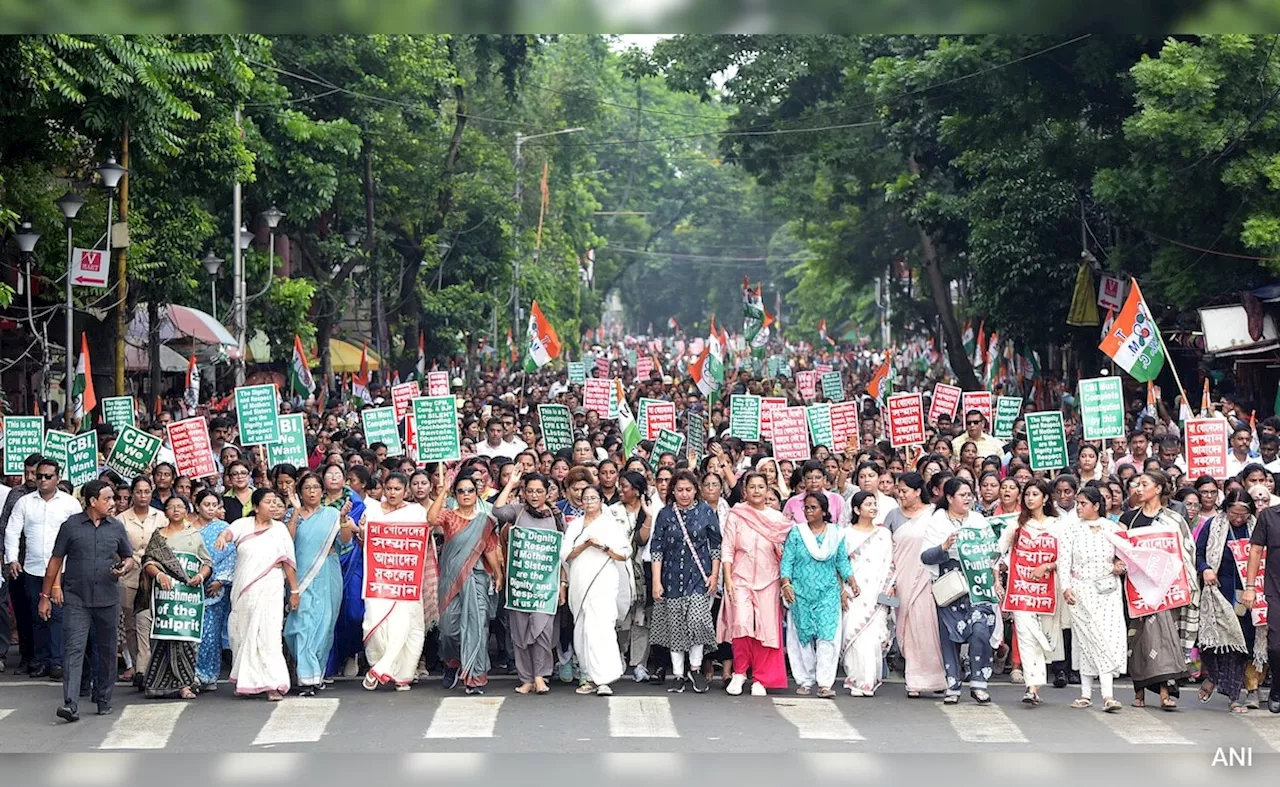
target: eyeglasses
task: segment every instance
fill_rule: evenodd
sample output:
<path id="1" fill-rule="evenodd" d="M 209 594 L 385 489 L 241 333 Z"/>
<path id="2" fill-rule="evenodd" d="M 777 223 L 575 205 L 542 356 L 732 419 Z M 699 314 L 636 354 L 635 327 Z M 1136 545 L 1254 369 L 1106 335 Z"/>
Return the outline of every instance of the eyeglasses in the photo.
<path id="1" fill-rule="evenodd" d="M 37 473 L 36 475 L 37 479 L 42 480 L 51 480 L 57 477 L 57 473 Z"/>
<path id="2" fill-rule="evenodd" d="M 230 477 L 246 477 L 250 474 L 246 471 L 234 471 L 229 474 Z"/>
<path id="3" fill-rule="evenodd" d="M 583 503 L 600 502 L 601 498 L 597 496 L 587 496 L 583 495 L 581 499 Z"/>
<path id="4" fill-rule="evenodd" d="M 462 488 L 460 487 L 455 490 L 456 494 L 476 494 L 476 488 L 472 487 Z"/>

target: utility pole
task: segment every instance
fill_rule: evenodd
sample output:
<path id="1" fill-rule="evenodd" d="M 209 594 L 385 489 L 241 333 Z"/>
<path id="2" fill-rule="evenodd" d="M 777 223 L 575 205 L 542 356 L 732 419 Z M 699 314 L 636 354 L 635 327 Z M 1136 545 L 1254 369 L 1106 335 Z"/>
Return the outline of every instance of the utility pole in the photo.
<path id="1" fill-rule="evenodd" d="M 119 299 L 115 310 L 116 322 L 114 377 L 115 395 L 121 396 L 126 394 L 125 381 L 126 358 L 125 345 L 130 315 L 128 313 L 127 248 L 120 248 L 116 257 L 116 261 Z M 129 189 L 130 179 L 128 173 L 130 166 L 129 126 L 126 120 L 123 129 L 120 164 L 126 171 L 119 185 L 119 205 L 118 210 L 120 222 L 127 223 L 129 207 Z M 110 257 L 112 243 L 109 223 L 106 243 L 107 257 Z M 67 352 L 73 352 L 68 347 Z"/>
<path id="2" fill-rule="evenodd" d="M 235 386 L 244 386 L 246 367 L 246 301 L 244 259 L 240 241 L 240 229 L 242 225 L 242 187 L 238 178 L 233 187 L 233 230 L 231 235 L 233 252 L 233 307 L 232 311 L 236 325 L 236 335 L 239 353 L 235 366 Z M 241 127 L 241 109 L 237 106 L 233 114 L 238 131 Z"/>

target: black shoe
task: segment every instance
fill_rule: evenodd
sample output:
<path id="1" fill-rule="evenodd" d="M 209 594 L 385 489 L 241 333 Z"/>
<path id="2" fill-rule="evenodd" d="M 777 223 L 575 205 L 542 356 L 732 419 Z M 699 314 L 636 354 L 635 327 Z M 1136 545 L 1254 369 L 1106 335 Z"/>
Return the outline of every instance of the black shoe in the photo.
<path id="1" fill-rule="evenodd" d="M 61 681 L 64 676 L 64 668 L 55 666 L 49 670 L 49 678 L 56 681 Z"/>
<path id="2" fill-rule="evenodd" d="M 16 673 L 25 673 L 29 672 L 30 665 L 28 659 L 22 658 L 16 668 Z"/>
<path id="3" fill-rule="evenodd" d="M 46 678 L 50 676 L 50 671 L 47 667 L 40 666 L 30 670 L 28 674 L 30 678 L 35 679 Z"/>
<path id="4" fill-rule="evenodd" d="M 661 685 L 665 680 L 666 673 L 664 667 L 659 667 L 650 673 L 649 680 L 648 682 L 652 685 Z"/>
<path id="5" fill-rule="evenodd" d="M 692 672 L 691 679 L 692 686 L 695 693 L 705 693 L 708 689 L 709 683 L 704 673 L 700 670 L 696 670 Z"/>
<path id="6" fill-rule="evenodd" d="M 673 686 L 666 689 L 670 693 L 684 693 L 688 680 L 683 676 L 676 676 Z"/>
<path id="7" fill-rule="evenodd" d="M 86 698 L 91 696 L 92 691 L 92 687 L 82 687 L 79 692 L 78 696 L 81 698 Z"/>
<path id="8" fill-rule="evenodd" d="M 316 687 L 312 686 L 301 686 L 299 689 L 298 696 L 303 697 L 314 697 L 316 693 Z"/>
<path id="9" fill-rule="evenodd" d="M 99 703 L 97 706 L 97 715 L 102 716 L 112 715 L 114 708 L 108 703 Z"/>
<path id="10" fill-rule="evenodd" d="M 60 718 L 69 723 L 79 721 L 78 710 L 70 705 L 65 705 L 56 710 L 56 715 Z"/>
<path id="11" fill-rule="evenodd" d="M 1063 671 L 1059 671 L 1055 673 L 1053 680 L 1053 685 L 1055 689 L 1065 688 L 1068 684 L 1068 679 L 1067 674 Z"/>
<path id="12" fill-rule="evenodd" d="M 1276 695 L 1270 695 L 1268 702 L 1268 709 L 1270 713 L 1276 714 L 1280 714 L 1280 696 Z"/>
<path id="13" fill-rule="evenodd" d="M 465 690 L 465 695 L 485 695 L 484 687 L 480 686 L 468 686 Z"/>
<path id="14" fill-rule="evenodd" d="M 457 687 L 459 676 L 459 669 L 446 667 L 442 675 L 442 687 L 447 690 Z"/>
<path id="15" fill-rule="evenodd" d="M 1068 672 L 1068 680 L 1069 684 L 1074 685 L 1081 685 L 1081 676 L 1079 671 L 1073 671 Z"/>

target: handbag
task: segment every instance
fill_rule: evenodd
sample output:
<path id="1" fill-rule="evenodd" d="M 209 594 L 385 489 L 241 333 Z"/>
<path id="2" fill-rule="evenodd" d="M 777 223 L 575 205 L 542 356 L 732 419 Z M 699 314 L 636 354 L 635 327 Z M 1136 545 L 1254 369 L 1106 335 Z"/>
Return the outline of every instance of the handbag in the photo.
<path id="1" fill-rule="evenodd" d="M 962 570 L 954 569 L 942 574 L 932 581 L 932 591 L 937 607 L 947 607 L 969 594 L 969 587 Z"/>

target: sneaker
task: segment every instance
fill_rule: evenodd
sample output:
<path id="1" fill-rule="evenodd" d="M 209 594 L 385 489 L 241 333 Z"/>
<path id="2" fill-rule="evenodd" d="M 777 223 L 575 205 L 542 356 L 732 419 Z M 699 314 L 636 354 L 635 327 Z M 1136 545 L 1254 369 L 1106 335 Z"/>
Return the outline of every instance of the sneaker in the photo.
<path id="1" fill-rule="evenodd" d="M 75 722 L 79 721 L 79 715 L 77 709 L 72 707 L 71 705 L 64 705 L 56 710 L 56 715 L 60 718 L 69 723 Z"/>
<path id="2" fill-rule="evenodd" d="M 478 686 L 467 686 L 465 692 L 468 695 L 484 695 L 484 687 Z"/>
<path id="3" fill-rule="evenodd" d="M 767 694 L 766 688 L 759 681 L 755 681 L 752 683 L 751 692 L 751 696 L 766 696 Z"/>
<path id="4" fill-rule="evenodd" d="M 646 668 L 642 665 L 638 665 L 633 668 L 633 680 L 637 683 L 642 683 L 649 680 L 650 676 Z"/>
<path id="5" fill-rule="evenodd" d="M 666 675 L 665 667 L 657 667 L 649 676 L 649 683 L 653 685 L 659 685 L 664 682 Z"/>
<path id="6" fill-rule="evenodd" d="M 1065 671 L 1059 671 L 1055 673 L 1053 680 L 1053 688 L 1058 689 L 1065 688 L 1068 684 L 1068 677 Z"/>
<path id="7" fill-rule="evenodd" d="M 744 675 L 734 674 L 726 687 L 726 692 L 732 696 L 738 696 L 742 694 L 744 684 L 746 679 Z"/>
<path id="8" fill-rule="evenodd" d="M 606 684 L 602 684 L 597 687 L 596 692 L 597 696 L 611 696 L 613 692 L 610 686 Z"/>
<path id="9" fill-rule="evenodd" d="M 105 716 L 113 713 L 113 707 L 108 703 L 98 703 L 96 713 L 100 716 Z"/>
<path id="10" fill-rule="evenodd" d="M 407 683 L 402 684 L 397 684 L 394 689 L 398 692 L 406 692 L 411 690 L 411 685 Z"/>
<path id="11" fill-rule="evenodd" d="M 677 676 L 674 681 L 674 685 L 667 689 L 668 693 L 684 693 L 686 685 L 688 681 L 684 676 Z"/>
<path id="12" fill-rule="evenodd" d="M 704 693 L 708 690 L 709 682 L 705 674 L 700 670 L 694 670 L 691 675 L 691 681 L 694 692 L 699 694 Z"/>
<path id="13" fill-rule="evenodd" d="M 442 674 L 442 687 L 447 690 L 453 689 L 458 685 L 459 675 L 459 671 L 457 668 L 445 667 Z"/>
<path id="14" fill-rule="evenodd" d="M 562 683 L 569 684 L 574 683 L 574 671 L 572 661 L 561 664 L 557 669 L 557 677 Z"/>

